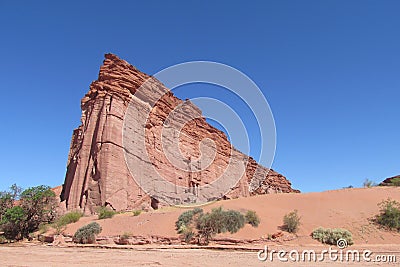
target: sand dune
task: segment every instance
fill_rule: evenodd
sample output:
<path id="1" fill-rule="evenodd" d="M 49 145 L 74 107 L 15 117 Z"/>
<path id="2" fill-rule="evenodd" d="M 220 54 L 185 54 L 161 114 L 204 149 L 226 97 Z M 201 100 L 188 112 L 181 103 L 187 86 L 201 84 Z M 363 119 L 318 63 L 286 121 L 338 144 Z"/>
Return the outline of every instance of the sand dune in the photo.
<path id="1" fill-rule="evenodd" d="M 204 211 L 221 206 L 227 209 L 233 209 L 241 211 L 255 210 L 262 220 L 257 229 L 247 225 L 237 233 L 218 235 L 218 237 L 227 237 L 239 239 L 257 239 L 279 231 L 283 216 L 292 210 L 297 209 L 301 218 L 301 225 L 296 239 L 286 242 L 289 244 L 306 245 L 319 244 L 309 236 L 312 230 L 318 227 L 346 228 L 352 232 L 356 244 L 400 244 L 400 234 L 386 231 L 369 222 L 379 211 L 378 203 L 390 197 L 395 200 L 400 201 L 400 188 L 390 187 L 375 187 L 373 188 L 359 188 L 328 191 L 316 193 L 288 194 L 271 194 L 216 202 L 203 207 Z M 169 207 L 155 211 L 143 213 L 135 218 L 132 213 L 118 214 L 111 219 L 97 220 L 97 216 L 85 217 L 78 222 L 68 226 L 66 233 L 72 234 L 80 227 L 92 221 L 97 221 L 103 228 L 101 235 L 108 236 L 120 235 L 126 232 L 141 236 L 154 235 L 173 237 L 178 236 L 174 228 L 175 222 L 184 209 L 175 207 Z"/>

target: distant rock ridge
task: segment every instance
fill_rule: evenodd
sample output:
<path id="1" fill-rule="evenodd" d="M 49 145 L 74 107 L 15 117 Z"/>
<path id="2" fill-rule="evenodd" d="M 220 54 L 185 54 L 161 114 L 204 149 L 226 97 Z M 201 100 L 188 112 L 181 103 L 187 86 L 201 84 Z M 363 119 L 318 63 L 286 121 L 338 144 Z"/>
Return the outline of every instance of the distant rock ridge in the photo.
<path id="1" fill-rule="evenodd" d="M 91 83 L 89 92 L 82 98 L 81 103 L 82 114 L 81 119 L 81 125 L 73 131 L 67 165 L 67 171 L 61 194 L 61 200 L 67 210 L 82 210 L 88 213 L 93 213 L 98 206 L 109 206 L 118 211 L 147 207 L 157 208 L 159 200 L 148 196 L 137 183 L 128 168 L 124 157 L 123 136 L 124 118 L 130 101 L 146 102 L 151 96 L 151 90 L 144 94 L 135 94 L 138 88 L 152 77 L 141 72 L 125 61 L 112 54 L 106 54 L 97 80 Z M 142 162 L 152 166 L 165 176 L 166 180 L 188 187 L 208 184 L 218 178 L 229 160 L 232 147 L 224 133 L 208 124 L 204 118 L 200 117 L 190 121 L 182 129 L 182 135 L 178 137 L 180 142 L 179 147 L 191 157 L 198 157 L 200 153 L 198 145 L 203 138 L 209 138 L 215 142 L 217 151 L 215 160 L 207 169 L 194 175 L 179 169 L 172 165 L 163 153 L 160 140 L 164 121 L 173 109 L 184 102 L 168 91 L 157 103 L 151 111 L 146 128 L 145 143 L 152 162 Z M 291 183 L 282 175 L 273 170 L 262 167 L 253 159 L 233 149 L 247 162 L 245 173 L 234 187 L 221 198 L 230 198 L 245 197 L 258 194 L 300 192 L 291 188 Z M 201 110 L 189 101 L 181 117 L 191 113 L 201 114 Z M 167 90 L 161 82 L 153 79 L 153 90 L 159 88 Z"/>
<path id="2" fill-rule="evenodd" d="M 382 182 L 378 185 L 383 186 L 389 186 L 393 185 L 392 182 L 395 179 L 400 179 L 400 175 L 396 175 L 398 176 L 392 176 L 394 177 L 387 178 Z"/>

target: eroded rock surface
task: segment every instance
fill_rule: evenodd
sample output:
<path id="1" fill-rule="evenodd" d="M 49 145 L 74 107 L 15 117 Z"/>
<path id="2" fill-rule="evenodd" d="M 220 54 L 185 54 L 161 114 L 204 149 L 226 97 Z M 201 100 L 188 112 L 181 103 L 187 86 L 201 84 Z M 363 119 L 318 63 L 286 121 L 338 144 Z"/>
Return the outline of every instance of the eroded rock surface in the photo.
<path id="1" fill-rule="evenodd" d="M 161 82 L 141 72 L 125 61 L 112 54 L 106 54 L 98 79 L 90 84 L 90 89 L 81 102 L 82 115 L 81 124 L 73 133 L 68 160 L 65 181 L 61 195 L 61 199 L 68 210 L 80 209 L 92 214 L 97 206 L 109 206 L 116 210 L 127 210 L 137 208 L 157 207 L 158 203 L 167 200 L 154 198 L 165 189 L 155 186 L 151 194 L 153 198 L 138 185 L 143 179 L 152 182 L 152 174 L 146 171 L 151 167 L 167 181 L 179 187 L 186 188 L 182 201 L 191 201 L 190 196 L 200 199 L 248 197 L 255 194 L 299 192 L 291 188 L 291 183 L 281 174 L 258 165 L 256 161 L 233 148 L 224 133 L 208 124 L 198 108 L 189 101 L 183 101 L 174 96 Z M 216 196 L 205 196 L 198 190 L 203 186 L 213 187 L 213 182 L 223 175 L 230 162 L 234 162 L 234 171 L 244 170 L 239 180 L 230 186 L 229 192 Z M 124 144 L 123 131 L 127 129 L 143 116 L 147 116 L 143 128 L 146 133 L 142 136 L 137 136 L 137 140 L 143 139 L 149 161 L 138 157 L 136 144 Z M 142 171 L 140 177 L 132 177 L 132 167 Z M 129 116 L 130 107 L 135 107 L 136 116 Z M 135 166 L 126 164 L 136 157 Z M 168 147 L 179 147 L 173 151 Z M 184 167 L 178 165 L 185 163 Z M 141 86 L 146 82 L 146 86 Z"/>

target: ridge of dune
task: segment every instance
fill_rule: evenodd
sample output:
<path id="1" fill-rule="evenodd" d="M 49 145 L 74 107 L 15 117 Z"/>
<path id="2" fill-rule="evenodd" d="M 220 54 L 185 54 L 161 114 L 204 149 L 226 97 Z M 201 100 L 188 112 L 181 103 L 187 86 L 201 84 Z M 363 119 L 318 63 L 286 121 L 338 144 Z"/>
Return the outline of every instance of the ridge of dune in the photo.
<path id="1" fill-rule="evenodd" d="M 238 239 L 258 239 L 278 231 L 282 223 L 282 219 L 285 214 L 296 209 L 301 217 L 301 223 L 297 238 L 287 243 L 300 244 L 319 244 L 319 242 L 312 239 L 310 235 L 313 230 L 319 226 L 331 228 L 344 228 L 351 231 L 356 244 L 400 244 L 400 234 L 381 229 L 370 221 L 379 211 L 378 203 L 389 198 L 400 201 L 400 187 L 375 187 L 373 188 L 360 188 L 333 190 L 321 192 L 260 195 L 249 198 L 241 198 L 230 200 L 219 201 L 202 207 L 206 211 L 221 206 L 226 209 L 232 209 L 240 211 L 253 210 L 260 216 L 261 222 L 257 229 L 247 225 L 236 234 L 221 234 L 216 237 L 226 237 Z M 126 232 L 140 236 L 154 236 L 178 237 L 175 228 L 175 222 L 184 209 L 175 207 L 169 207 L 155 211 L 147 212 L 135 217 L 131 213 L 119 214 L 110 219 L 98 220 L 96 216 L 84 217 L 78 222 L 68 226 L 66 233 L 71 235 L 80 227 L 92 221 L 98 222 L 104 228 L 100 236 L 118 236 Z"/>

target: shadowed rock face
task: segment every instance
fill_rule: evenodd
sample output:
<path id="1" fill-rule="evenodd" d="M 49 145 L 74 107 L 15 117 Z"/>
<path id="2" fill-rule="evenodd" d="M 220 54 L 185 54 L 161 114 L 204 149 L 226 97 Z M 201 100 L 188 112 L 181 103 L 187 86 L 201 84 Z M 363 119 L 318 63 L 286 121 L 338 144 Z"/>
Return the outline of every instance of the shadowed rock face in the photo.
<path id="1" fill-rule="evenodd" d="M 257 164 L 255 160 L 241 153 L 232 147 L 224 133 L 208 124 L 197 107 L 188 101 L 183 101 L 177 98 L 160 82 L 141 72 L 131 65 L 112 54 L 106 54 L 98 79 L 90 84 L 90 89 L 81 102 L 82 115 L 80 126 L 73 132 L 67 166 L 67 171 L 61 195 L 61 199 L 68 210 L 83 210 L 87 213 L 93 213 L 96 207 L 108 205 L 116 210 L 127 210 L 145 206 L 157 206 L 159 199 L 153 199 L 136 183 L 144 177 L 132 177 L 123 154 L 133 150 L 123 145 L 123 130 L 134 122 L 135 118 L 126 116 L 129 104 L 146 107 L 152 99 L 153 94 L 159 90 L 165 93 L 149 111 L 145 128 L 144 142 L 150 161 L 140 161 L 136 167 L 141 168 L 152 167 L 168 181 L 179 186 L 188 188 L 187 193 L 200 194 L 195 189 L 201 186 L 211 185 L 224 171 L 232 157 L 243 166 L 244 172 L 239 181 L 231 187 L 230 191 L 217 198 L 228 198 L 245 197 L 256 194 L 300 192 L 291 188 L 291 184 L 285 177 L 271 169 L 267 169 Z M 212 163 L 207 166 L 191 166 L 189 171 L 178 167 L 171 163 L 171 158 L 185 155 L 189 162 L 204 153 L 200 146 L 208 139 L 213 141 L 214 155 Z M 177 123 L 186 121 L 178 135 L 168 136 L 168 131 L 163 132 L 167 120 Z M 173 143 L 177 139 L 181 155 L 171 153 L 167 156 L 162 148 L 165 142 Z M 145 82 L 151 85 L 143 91 L 136 92 Z M 202 171 L 192 172 L 192 168 L 198 168 Z M 125 115 L 128 119 L 124 124 Z M 171 121 L 171 115 L 176 112 Z"/>

